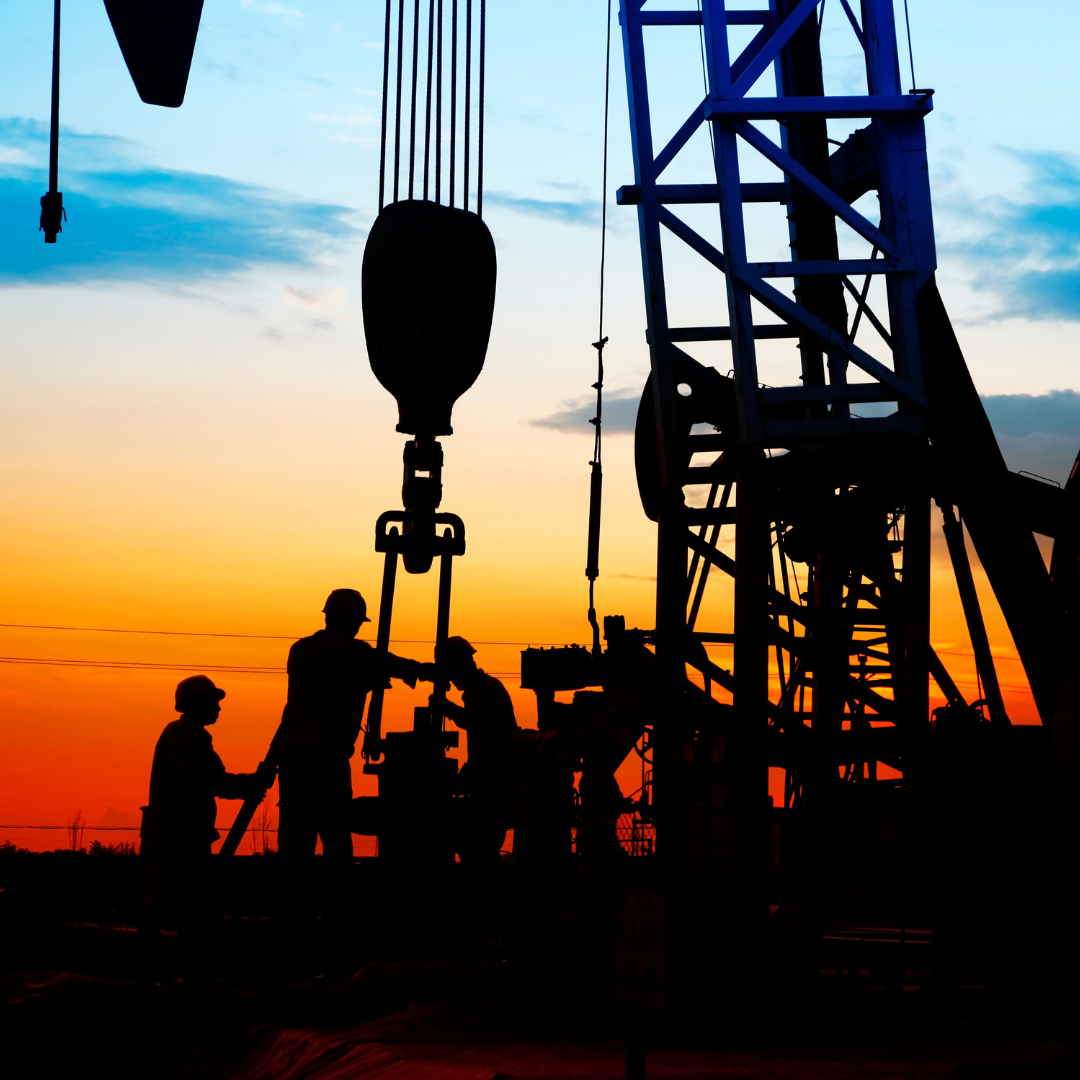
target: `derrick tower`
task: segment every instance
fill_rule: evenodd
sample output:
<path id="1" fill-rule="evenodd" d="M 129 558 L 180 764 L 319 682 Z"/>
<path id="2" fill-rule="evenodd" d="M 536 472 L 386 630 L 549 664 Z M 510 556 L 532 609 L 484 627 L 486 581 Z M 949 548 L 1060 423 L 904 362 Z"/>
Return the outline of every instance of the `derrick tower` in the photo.
<path id="1" fill-rule="evenodd" d="M 651 371 L 637 415 L 636 455 L 641 501 L 658 527 L 656 645 L 659 693 L 651 740 L 657 850 L 675 904 L 720 911 L 728 951 L 754 953 L 772 913 L 793 911 L 775 853 L 778 828 L 803 835 L 801 921 L 813 931 L 818 883 L 858 846 L 844 845 L 859 819 L 897 813 L 907 820 L 907 851 L 916 853 L 933 781 L 929 677 L 957 710 L 976 717 L 929 644 L 931 498 L 937 498 L 953 531 L 950 548 L 987 697 L 988 727 L 1008 727 L 953 507 L 959 505 L 1010 626 L 1045 724 L 1058 694 L 1061 648 L 1076 637 L 1066 593 L 1075 587 L 1075 550 L 1053 583 L 1039 555 L 1025 507 L 1040 496 L 1004 465 L 933 282 L 936 258 L 924 128 L 934 91 L 904 85 L 892 0 L 841 1 L 830 10 L 862 58 L 856 89 L 830 95 L 821 49 L 822 0 L 763 0 L 759 6 L 713 0 L 680 11 L 653 0 L 620 0 L 635 176 L 617 200 L 637 207 Z M 671 111 L 673 59 L 681 72 L 702 72 L 674 123 L 653 117 Z M 783 806 L 769 810 L 769 768 L 784 770 Z M 733 620 L 723 623 L 709 593 L 733 591 Z M 694 287 L 668 286 L 674 268 Z"/>

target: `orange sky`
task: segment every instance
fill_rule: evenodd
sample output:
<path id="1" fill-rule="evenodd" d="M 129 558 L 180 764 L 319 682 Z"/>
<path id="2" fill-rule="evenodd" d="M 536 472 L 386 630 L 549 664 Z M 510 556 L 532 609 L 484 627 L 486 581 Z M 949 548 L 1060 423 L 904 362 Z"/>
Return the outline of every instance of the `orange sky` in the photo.
<path id="1" fill-rule="evenodd" d="M 188 632 L 299 635 L 319 628 L 322 597 L 332 587 L 355 586 L 376 600 L 381 560 L 371 549 L 370 529 L 378 510 L 395 506 L 399 437 L 384 431 L 366 436 L 379 452 L 369 474 L 356 470 L 350 498 L 329 509 L 251 524 L 243 492 L 230 502 L 209 502 L 203 517 L 187 513 L 202 496 L 177 473 L 167 479 L 181 505 L 175 514 L 165 493 L 132 516 L 94 515 L 93 479 L 51 493 L 43 487 L 6 539 L 8 561 L 19 569 L 5 605 L 6 621 L 67 626 L 184 630 Z M 469 439 L 447 438 L 447 508 L 464 514 L 470 550 L 456 564 L 452 631 L 486 644 L 478 646 L 481 666 L 506 678 L 522 726 L 535 726 L 534 695 L 517 687 L 520 643 L 587 642 L 583 558 L 588 440 L 519 426 L 501 455 L 470 454 Z M 2 663 L 1 672 L 0 825 L 64 824 L 78 810 L 90 826 L 137 826 L 155 740 L 172 712 L 171 689 L 184 672 Z M 264 668 L 283 668 L 290 640 L 93 633 L 0 627 L 0 654 L 9 657 Z M 636 504 L 629 438 L 609 439 L 601 613 L 624 613 L 629 625 L 652 626 L 652 528 Z M 285 696 L 285 675 L 209 671 L 228 694 L 213 738 L 229 769 L 253 769 L 273 734 Z M 974 664 L 943 542 L 934 534 L 932 641 L 968 698 L 975 698 Z M 980 568 L 975 570 L 1009 711 L 1016 722 L 1037 722 L 1022 669 Z M 433 637 L 435 573 L 421 578 L 401 574 L 393 637 L 423 641 Z M 387 698 L 387 729 L 404 729 L 427 690 L 398 687 Z M 63 833 L 0 829 L 0 838 L 39 850 L 65 845 Z M 724 625 L 725 590 L 714 590 L 701 624 Z M 394 650 L 421 659 L 430 658 L 430 644 L 400 642 Z M 356 793 L 375 793 L 375 781 L 361 775 L 359 757 L 353 770 Z M 134 839 L 135 833 L 90 831 L 84 841 Z M 57 504 L 73 497 L 77 513 L 63 518 Z M 622 779 L 632 789 L 638 770 L 630 763 Z M 288 497 L 304 502 L 302 487 L 292 487 Z M 138 475 L 126 477 L 142 500 Z M 232 820 L 227 803 L 219 818 Z"/>

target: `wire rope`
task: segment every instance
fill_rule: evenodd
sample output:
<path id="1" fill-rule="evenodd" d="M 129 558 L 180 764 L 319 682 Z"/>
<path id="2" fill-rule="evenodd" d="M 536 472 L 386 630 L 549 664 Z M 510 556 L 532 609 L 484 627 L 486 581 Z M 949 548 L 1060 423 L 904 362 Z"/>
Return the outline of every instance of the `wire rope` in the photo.
<path id="1" fill-rule="evenodd" d="M 411 87 L 410 131 L 409 156 L 409 177 L 408 188 L 410 201 L 414 196 L 415 153 L 416 116 L 419 51 L 419 20 L 420 0 L 414 0 L 413 29 L 413 49 Z"/>
<path id="2" fill-rule="evenodd" d="M 435 135 L 436 148 L 435 153 L 435 203 L 441 203 L 442 133 L 443 53 L 444 48 L 443 37 L 444 13 L 443 0 L 437 0 L 437 19 L 438 23 L 437 34 Z"/>
<path id="3" fill-rule="evenodd" d="M 907 44 L 908 46 L 910 70 L 912 83 L 911 88 L 912 92 L 918 86 L 915 75 L 909 13 L 908 8 L 908 0 L 904 0 L 904 9 L 906 29 Z"/>
<path id="4" fill-rule="evenodd" d="M 431 139 L 433 64 L 434 54 L 434 34 L 435 0 L 429 0 L 429 12 L 427 42 L 427 75 L 423 182 L 423 200 L 428 202 L 429 194 L 429 174 Z"/>
<path id="5" fill-rule="evenodd" d="M 380 212 L 384 206 L 385 196 L 385 174 L 388 107 L 388 85 L 390 61 L 391 21 L 391 0 L 386 0 L 385 15 L 384 48 L 384 56 L 382 90 L 381 128 L 380 145 L 379 204 Z"/>
<path id="6" fill-rule="evenodd" d="M 455 204 L 456 157 L 457 141 L 457 112 L 458 78 L 457 50 L 458 36 L 458 0 L 452 0 L 451 31 L 451 80 L 449 175 L 449 205 L 452 209 Z"/>
<path id="7" fill-rule="evenodd" d="M 593 635 L 593 653 L 600 654 L 600 630 L 595 607 L 595 582 L 599 575 L 599 546 L 602 509 L 602 443 L 604 360 L 603 352 L 608 340 L 604 333 L 604 319 L 606 264 L 606 240 L 611 48 L 611 0 L 607 5 L 602 162 L 601 229 L 598 311 L 598 339 L 592 343 L 597 353 L 597 377 L 593 387 L 596 391 L 596 414 L 590 422 L 594 427 L 593 459 L 590 463 L 590 495 L 588 527 L 586 576 L 589 583 L 589 604 L 587 616 Z"/>
<path id="8" fill-rule="evenodd" d="M 463 143 L 463 175 L 462 206 L 467 212 L 469 205 L 470 143 L 471 123 L 472 55 L 473 0 L 466 0 L 465 37 L 465 67 Z"/>
<path id="9" fill-rule="evenodd" d="M 478 93 L 477 154 L 477 215 L 482 217 L 484 154 L 485 92 L 486 42 L 486 0 L 480 0 L 479 76 Z"/>
<path id="10" fill-rule="evenodd" d="M 396 85 L 395 127 L 393 202 L 398 202 L 399 193 L 401 130 L 401 104 L 403 68 L 404 0 L 399 0 L 398 19 Z"/>

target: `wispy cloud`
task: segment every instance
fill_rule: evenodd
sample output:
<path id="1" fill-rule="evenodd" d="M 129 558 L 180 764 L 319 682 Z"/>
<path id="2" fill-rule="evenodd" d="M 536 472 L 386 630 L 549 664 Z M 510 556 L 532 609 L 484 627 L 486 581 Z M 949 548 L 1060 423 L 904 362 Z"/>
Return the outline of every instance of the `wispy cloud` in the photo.
<path id="1" fill-rule="evenodd" d="M 209 174 L 165 170 L 139 161 L 136 148 L 120 139 L 63 132 L 62 188 L 69 219 L 56 245 L 46 245 L 37 230 L 38 200 L 46 188 L 47 128 L 33 121 L 0 118 L 0 285 L 51 284 L 92 281 L 135 281 L 166 285 L 238 274 L 259 265 L 275 264 L 301 268 L 316 265 L 335 245 L 358 236 L 347 207 L 310 201 L 293 195 Z"/>
<path id="2" fill-rule="evenodd" d="M 305 18 L 304 13 L 298 9 L 269 0 L 241 0 L 242 6 L 250 10 L 271 15 L 295 18 Z"/>
<path id="3" fill-rule="evenodd" d="M 1080 393 L 1070 390 L 1058 390 L 1042 395 L 993 395 L 984 397 L 983 402 L 1006 461 L 1011 469 L 1030 471 L 1063 483 L 1080 448 Z M 566 400 L 560 408 L 548 416 L 530 421 L 531 426 L 551 429 L 567 434 L 592 435 L 594 430 L 589 422 L 595 415 L 595 397 L 589 396 Z M 641 390 L 626 388 L 604 393 L 603 431 L 611 435 L 633 434 Z"/>
<path id="4" fill-rule="evenodd" d="M 1080 167 L 1071 157 L 1050 153 L 1009 152 L 1029 170 L 1030 179 L 1022 199 L 1014 201 L 998 199 L 977 205 L 952 206 L 952 212 L 974 238 L 948 245 L 952 252 L 966 259 L 974 270 L 975 287 L 997 293 L 1002 300 L 997 317 L 1024 317 L 1030 319 L 1080 319 Z"/>
<path id="5" fill-rule="evenodd" d="M 596 401 L 594 395 L 584 398 L 567 400 L 556 412 L 546 417 L 530 421 L 532 426 L 554 429 L 564 433 L 593 435 L 594 429 L 589 421 L 596 415 Z M 629 388 L 605 392 L 603 411 L 603 430 L 605 434 L 633 434 L 641 391 Z"/>
<path id="6" fill-rule="evenodd" d="M 576 225 L 595 225 L 600 223 L 601 204 L 597 200 L 559 201 L 517 197 L 506 193 L 484 191 L 484 203 L 489 206 L 497 206 L 530 216 Z"/>

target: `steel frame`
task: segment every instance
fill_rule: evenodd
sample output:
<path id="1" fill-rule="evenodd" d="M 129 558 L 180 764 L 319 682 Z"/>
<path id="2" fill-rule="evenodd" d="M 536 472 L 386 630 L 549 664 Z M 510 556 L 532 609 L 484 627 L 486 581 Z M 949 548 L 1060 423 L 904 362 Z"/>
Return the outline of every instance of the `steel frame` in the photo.
<path id="1" fill-rule="evenodd" d="M 935 270 L 936 260 L 923 120 L 932 107 L 932 91 L 902 88 L 892 0 L 862 0 L 859 19 L 845 1 L 842 7 L 865 57 L 866 93 L 827 97 L 820 88 L 819 0 L 771 0 L 761 9 L 729 9 L 724 0 L 700 0 L 699 11 L 664 10 L 649 0 L 620 0 L 635 181 L 618 192 L 621 205 L 637 205 L 651 369 L 651 422 L 655 423 L 658 541 L 656 648 L 660 703 L 650 737 L 654 756 L 653 803 L 658 853 L 686 883 L 689 868 L 711 857 L 696 845 L 687 762 L 702 751 L 704 728 L 687 695 L 687 665 L 730 692 L 733 708 L 724 751 L 731 765 L 727 803 L 738 822 L 728 901 L 744 930 L 761 907 L 760 844 L 764 827 L 768 765 L 788 766 L 785 805 L 800 801 L 817 770 L 820 795 L 843 778 L 874 780 L 878 759 L 902 766 L 907 780 L 928 725 L 928 669 L 963 702 L 929 648 L 929 481 L 925 463 L 927 412 L 916 297 Z M 842 518 L 846 493 L 859 482 L 843 465 L 882 445 L 890 445 L 900 493 L 895 510 L 878 509 L 874 556 L 848 552 L 830 571 L 817 566 L 814 589 L 829 587 L 833 601 L 820 609 L 791 586 L 783 517 L 776 505 L 774 454 L 827 453 Z M 656 139 L 650 111 L 646 33 L 698 26 L 708 94 L 687 104 L 686 121 L 663 144 Z M 673 328 L 669 320 L 663 253 L 671 241 L 689 248 L 724 277 L 727 323 Z M 789 262 L 754 261 L 744 206 L 767 201 L 785 210 L 795 256 Z M 776 338 L 796 338 L 802 362 L 798 384 L 764 387 L 758 373 L 757 343 Z M 678 389 L 685 382 L 693 395 L 731 391 L 737 420 L 705 435 L 691 431 Z M 696 625 L 710 568 L 734 577 L 734 628 L 710 633 Z M 869 119 L 835 154 L 864 178 L 845 189 L 807 148 L 815 138 L 826 155 L 829 119 Z M 662 184 L 663 175 L 704 125 L 709 125 L 714 176 L 697 183 Z M 732 380 L 697 362 L 681 346 L 683 342 L 730 341 Z M 711 204 L 719 208 L 720 248 L 670 209 L 678 204 Z M 763 158 L 782 174 L 774 183 L 743 183 L 745 154 Z M 839 257 L 837 223 L 864 244 L 862 258 Z M 703 646 L 718 641 L 735 647 L 730 671 L 709 659 Z M 871 278 L 883 277 L 887 311 L 874 312 L 868 301 Z M 851 204 L 870 189 L 880 195 L 877 222 Z M 853 404 L 896 402 L 891 415 L 856 416 Z M 710 484 L 707 506 L 687 507 L 684 488 Z M 717 547 L 722 525 L 735 525 L 735 560 Z M 758 28 L 741 51 L 732 49 L 733 27 Z M 707 467 L 693 464 L 692 454 L 722 452 Z M 811 765 L 801 750 L 808 735 L 818 743 Z M 704 793 L 705 837 L 715 799 Z M 754 323 L 755 307 L 779 321 Z M 856 302 L 849 324 L 843 294 Z M 768 279 L 789 280 L 791 289 L 779 288 Z M 776 87 L 764 86 L 771 66 Z M 764 130 L 779 125 L 778 141 Z"/>

